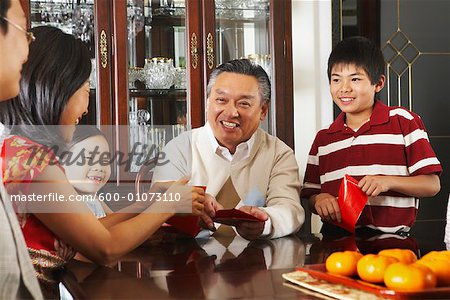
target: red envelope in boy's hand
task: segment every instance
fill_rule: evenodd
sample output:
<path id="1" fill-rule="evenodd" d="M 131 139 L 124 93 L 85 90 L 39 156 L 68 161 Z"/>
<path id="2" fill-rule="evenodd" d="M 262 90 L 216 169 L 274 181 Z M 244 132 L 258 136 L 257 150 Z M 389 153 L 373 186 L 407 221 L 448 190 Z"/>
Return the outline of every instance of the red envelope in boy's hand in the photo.
<path id="1" fill-rule="evenodd" d="M 342 219 L 340 223 L 334 221 L 334 224 L 343 228 L 352 233 L 356 232 L 355 231 L 355 227 L 356 223 L 360 216 L 367 202 L 368 197 L 358 186 L 358 181 L 349 175 L 345 175 L 341 183 L 339 192 L 338 201 Z"/>

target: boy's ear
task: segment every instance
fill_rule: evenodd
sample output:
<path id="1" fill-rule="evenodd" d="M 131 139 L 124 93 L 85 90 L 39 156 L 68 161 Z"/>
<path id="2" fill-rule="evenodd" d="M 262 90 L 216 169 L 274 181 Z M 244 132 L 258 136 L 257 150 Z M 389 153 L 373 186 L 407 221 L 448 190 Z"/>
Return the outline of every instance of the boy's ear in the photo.
<path id="1" fill-rule="evenodd" d="M 375 93 L 376 93 L 380 92 L 383 88 L 385 83 L 385 75 L 381 75 L 379 80 L 377 84 L 375 86 Z"/>

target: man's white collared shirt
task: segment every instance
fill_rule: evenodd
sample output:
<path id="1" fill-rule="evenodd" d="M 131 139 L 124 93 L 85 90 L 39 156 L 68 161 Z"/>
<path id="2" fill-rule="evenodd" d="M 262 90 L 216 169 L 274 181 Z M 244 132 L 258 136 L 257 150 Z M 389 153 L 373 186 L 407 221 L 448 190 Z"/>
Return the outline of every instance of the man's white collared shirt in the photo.
<path id="1" fill-rule="evenodd" d="M 231 154 L 228 148 L 221 146 L 216 139 L 214 135 L 211 127 L 208 121 L 205 125 L 209 139 L 209 141 L 215 153 L 221 157 L 231 162 L 237 162 L 242 161 L 248 158 L 255 140 L 255 133 L 251 136 L 249 140 L 241 143 L 237 146 L 234 154 Z"/>

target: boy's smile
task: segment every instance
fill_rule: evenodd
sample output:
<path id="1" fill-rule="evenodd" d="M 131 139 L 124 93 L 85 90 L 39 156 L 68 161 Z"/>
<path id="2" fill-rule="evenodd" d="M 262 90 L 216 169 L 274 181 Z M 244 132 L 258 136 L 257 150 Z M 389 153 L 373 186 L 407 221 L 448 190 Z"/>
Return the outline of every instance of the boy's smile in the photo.
<path id="1" fill-rule="evenodd" d="M 379 92 L 384 87 L 384 76 L 381 77 L 377 84 L 372 84 L 369 76 L 364 69 L 353 64 L 337 64 L 331 69 L 330 92 L 333 100 L 336 104 L 346 115 L 347 125 L 352 128 L 361 126 L 366 121 L 370 118 L 373 109 L 375 93 Z"/>

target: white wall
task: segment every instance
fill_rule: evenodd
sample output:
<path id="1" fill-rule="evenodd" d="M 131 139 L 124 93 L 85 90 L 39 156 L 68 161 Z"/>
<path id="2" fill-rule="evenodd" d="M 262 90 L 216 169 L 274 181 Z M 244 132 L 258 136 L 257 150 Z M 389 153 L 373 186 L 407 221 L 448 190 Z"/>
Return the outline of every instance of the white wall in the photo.
<path id="1" fill-rule="evenodd" d="M 296 157 L 300 167 L 300 174 L 302 182 L 306 165 L 309 149 L 318 130 L 329 125 L 333 121 L 332 102 L 329 92 L 326 69 L 328 57 L 331 51 L 332 45 L 331 22 L 331 0 L 292 0 L 292 11 L 293 57 L 294 101 L 294 132 Z M 320 219 L 314 215 L 312 222 L 312 232 L 319 232 L 321 225 Z"/>

